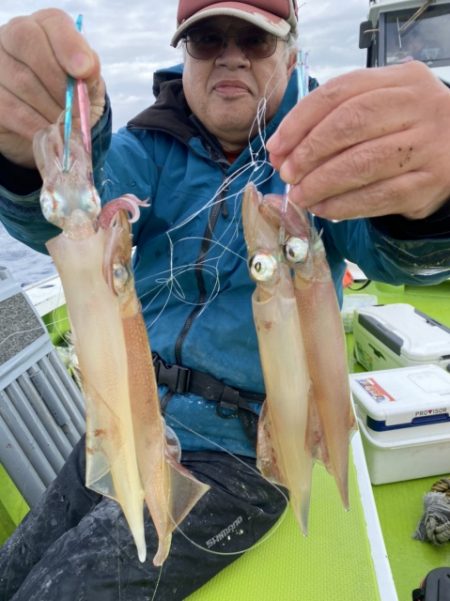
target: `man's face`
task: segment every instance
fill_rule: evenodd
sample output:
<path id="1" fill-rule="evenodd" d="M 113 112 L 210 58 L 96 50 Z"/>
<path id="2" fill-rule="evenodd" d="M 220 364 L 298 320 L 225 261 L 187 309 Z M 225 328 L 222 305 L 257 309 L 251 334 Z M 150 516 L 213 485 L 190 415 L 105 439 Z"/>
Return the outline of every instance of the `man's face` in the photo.
<path id="1" fill-rule="evenodd" d="M 239 150 L 247 144 L 250 132 L 256 133 L 254 125 L 258 106 L 262 98 L 267 99 L 266 112 L 262 117 L 267 121 L 274 115 L 284 94 L 291 73 L 295 63 L 295 51 L 288 54 L 285 41 L 279 40 L 274 53 L 267 58 L 250 60 L 237 44 L 234 37 L 230 37 L 226 46 L 217 57 L 206 60 L 200 60 L 191 56 L 186 52 L 183 79 L 183 85 L 186 98 L 191 110 L 209 131 L 217 137 L 224 150 L 231 151 Z M 225 17 L 218 17 L 199 22 L 199 27 L 205 27 L 207 31 L 218 30 L 232 36 L 252 27 L 249 23 L 235 18 Z"/>

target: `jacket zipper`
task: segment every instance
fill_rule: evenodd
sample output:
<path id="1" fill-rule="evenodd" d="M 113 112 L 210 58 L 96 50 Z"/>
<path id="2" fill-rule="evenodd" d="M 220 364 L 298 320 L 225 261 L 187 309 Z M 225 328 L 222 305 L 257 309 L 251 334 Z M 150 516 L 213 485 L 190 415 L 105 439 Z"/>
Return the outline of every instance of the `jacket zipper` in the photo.
<path id="1" fill-rule="evenodd" d="M 220 212 L 225 216 L 227 212 L 225 205 L 225 199 L 228 188 L 223 188 L 220 195 L 220 201 L 214 204 L 209 215 L 208 220 L 200 250 L 195 266 L 195 271 L 197 283 L 200 292 L 198 304 L 191 312 L 186 320 L 182 329 L 175 343 L 175 360 L 178 365 L 183 365 L 182 356 L 182 350 L 183 344 L 188 334 L 193 323 L 201 311 L 206 300 L 207 292 L 203 275 L 203 261 L 211 246 L 212 236 L 217 223 Z"/>

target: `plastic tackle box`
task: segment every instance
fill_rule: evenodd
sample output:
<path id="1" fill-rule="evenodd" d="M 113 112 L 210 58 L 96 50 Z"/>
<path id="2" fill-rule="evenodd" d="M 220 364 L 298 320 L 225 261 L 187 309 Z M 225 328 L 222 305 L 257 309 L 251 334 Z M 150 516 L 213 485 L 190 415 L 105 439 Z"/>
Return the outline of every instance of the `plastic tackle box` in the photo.
<path id="1" fill-rule="evenodd" d="M 450 371 L 450 329 L 410 305 L 401 303 L 359 308 L 355 314 L 353 326 L 355 359 L 367 370 L 375 370 L 427 364 L 436 364 Z"/>
<path id="2" fill-rule="evenodd" d="M 448 474 L 450 470 L 450 373 L 435 364 L 350 374 L 350 382 L 357 417 L 372 483 L 377 484 L 406 480 L 440 474 Z"/>

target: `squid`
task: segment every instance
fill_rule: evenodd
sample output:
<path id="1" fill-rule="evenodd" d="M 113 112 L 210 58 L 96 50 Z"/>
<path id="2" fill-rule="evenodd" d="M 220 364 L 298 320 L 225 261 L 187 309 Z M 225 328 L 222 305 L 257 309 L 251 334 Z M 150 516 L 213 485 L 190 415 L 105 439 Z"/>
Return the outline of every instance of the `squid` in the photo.
<path id="1" fill-rule="evenodd" d="M 322 239 L 308 218 L 307 212 L 290 203 L 285 204 L 281 196 L 267 195 L 262 210 L 266 218 L 275 225 L 282 223 L 285 238 L 282 242 L 285 259 L 293 269 L 294 288 L 302 335 L 311 383 L 311 397 L 307 443 L 315 459 L 321 460 L 329 472 L 334 476 L 344 507 L 349 509 L 348 477 L 349 438 L 357 426 L 351 401 L 346 358 L 345 334 L 336 294 Z"/>
<path id="2" fill-rule="evenodd" d="M 36 134 L 33 145 L 36 163 L 42 177 L 41 208 L 46 219 L 63 230 L 46 243 L 62 281 L 81 373 L 82 385 L 86 403 L 86 486 L 91 489 L 118 502 L 130 527 L 140 561 L 145 561 L 147 549 L 144 530 L 144 502 L 148 506 L 158 537 L 158 549 L 153 561 L 154 565 L 162 565 L 169 552 L 172 532 L 209 488 L 194 478 L 180 463 L 180 446 L 175 434 L 167 427 L 161 414 L 149 343 L 140 305 L 136 296 L 130 263 L 132 243 L 128 213 L 132 215 L 131 220 L 138 219 L 139 207 L 146 204 L 129 194 L 109 203 L 101 211 L 100 200 L 93 182 L 90 148 L 76 131 L 65 145 L 62 138 L 60 124 L 55 124 Z M 63 168 L 63 160 L 68 147 L 70 157 L 68 168 Z"/>
<path id="3" fill-rule="evenodd" d="M 257 444 L 257 466 L 265 478 L 288 489 L 290 493 L 290 503 L 303 533 L 307 534 L 313 460 L 311 452 L 305 443 L 307 431 L 309 398 L 311 389 L 306 353 L 300 329 L 299 315 L 290 270 L 280 251 L 278 229 L 265 219 L 260 210 L 262 198 L 253 185 L 249 183 L 244 192 L 242 211 L 244 233 L 248 251 L 250 275 L 257 283 L 252 298 L 253 315 L 257 334 L 266 393 L 258 425 Z"/>
<path id="4" fill-rule="evenodd" d="M 169 553 L 172 533 L 176 526 L 180 524 L 200 498 L 208 491 L 209 486 L 200 482 L 181 465 L 181 448 L 175 433 L 165 423 L 161 413 L 150 345 L 140 303 L 136 295 L 131 266 L 131 233 L 127 210 L 135 212 L 136 200 L 133 196 L 127 195 L 106 206 L 100 217 L 101 225 L 107 228 L 108 236 L 104 264 L 104 276 L 117 295 L 128 357 L 128 372 L 131 410 L 139 471 L 144 492 L 144 496 L 158 534 L 159 546 L 153 562 L 158 566 L 162 565 Z"/>

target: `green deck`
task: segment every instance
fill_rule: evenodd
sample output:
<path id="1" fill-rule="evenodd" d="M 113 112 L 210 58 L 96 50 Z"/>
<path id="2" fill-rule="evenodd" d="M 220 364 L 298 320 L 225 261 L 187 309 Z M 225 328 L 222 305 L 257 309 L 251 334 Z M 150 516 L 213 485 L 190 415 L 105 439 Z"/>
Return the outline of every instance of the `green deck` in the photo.
<path id="1" fill-rule="evenodd" d="M 22 520 L 28 511 L 29 507 L 18 491 L 1 464 L 0 465 L 0 545 L 10 536 L 16 527 Z"/>
<path id="2" fill-rule="evenodd" d="M 189 597 L 189 601 L 326 601 L 380 601 L 366 533 L 362 506 L 356 483 L 355 470 L 352 465 L 350 471 L 350 512 L 344 511 L 333 480 L 321 466 L 315 466 L 308 538 L 302 535 L 292 513 L 288 512 L 283 523 L 264 543 L 250 551 L 208 583 L 200 590 Z"/>

